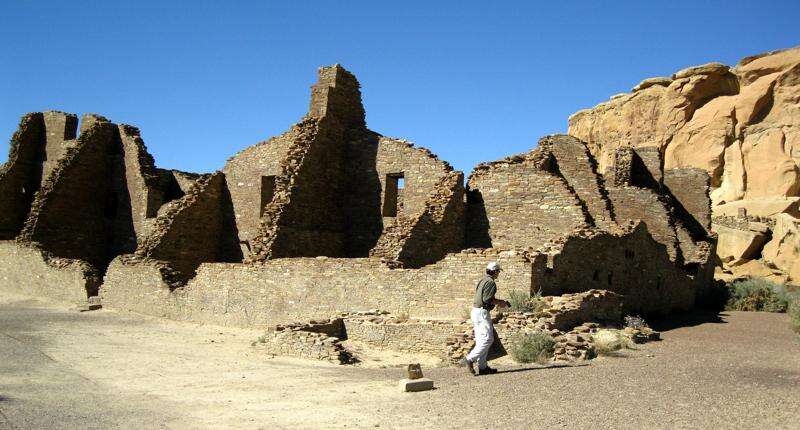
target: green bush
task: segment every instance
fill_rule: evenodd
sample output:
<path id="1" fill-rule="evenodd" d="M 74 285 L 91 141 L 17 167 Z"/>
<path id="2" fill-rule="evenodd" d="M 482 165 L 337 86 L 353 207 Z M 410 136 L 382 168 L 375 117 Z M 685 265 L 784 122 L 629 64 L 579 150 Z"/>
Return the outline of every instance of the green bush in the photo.
<path id="1" fill-rule="evenodd" d="M 554 339 L 550 334 L 543 332 L 528 332 L 518 334 L 511 339 L 509 352 L 515 361 L 522 363 L 529 363 L 534 362 L 544 364 L 548 362 L 552 359 L 556 343 Z"/>
<path id="2" fill-rule="evenodd" d="M 539 293 L 532 295 L 520 290 L 510 290 L 508 297 L 508 301 L 510 305 L 510 310 L 520 312 L 538 312 L 545 306 L 541 299 L 541 294 Z"/>
<path id="3" fill-rule="evenodd" d="M 784 286 L 761 278 L 751 278 L 743 280 L 736 281 L 729 285 L 729 297 L 725 310 L 752 311 L 781 312 L 786 312 L 791 299 L 791 295 Z"/>
<path id="4" fill-rule="evenodd" d="M 790 318 L 790 322 L 793 330 L 799 334 L 800 334 L 800 296 L 796 295 L 789 305 L 788 313 Z"/>

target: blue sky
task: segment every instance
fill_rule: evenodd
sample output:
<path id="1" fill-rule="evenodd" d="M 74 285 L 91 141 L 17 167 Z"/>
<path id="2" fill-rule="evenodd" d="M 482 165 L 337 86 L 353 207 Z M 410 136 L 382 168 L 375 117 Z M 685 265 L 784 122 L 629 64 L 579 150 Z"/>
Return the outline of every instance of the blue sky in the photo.
<path id="1" fill-rule="evenodd" d="M 800 1 L 699 1 L 657 2 L 541 1 L 474 2 L 468 1 L 284 1 L 231 2 L 211 1 L 174 2 L 172 1 L 4 1 L 0 7 L 0 136 L 0 162 L 6 159 L 8 141 L 24 112 L 53 109 L 76 113 L 97 112 L 116 122 L 137 125 L 158 166 L 200 172 L 219 170 L 234 152 L 284 131 L 304 115 L 318 66 L 339 63 L 355 73 L 361 83 L 369 128 L 385 135 L 404 138 L 426 147 L 468 174 L 475 164 L 531 149 L 541 135 L 566 131 L 567 117 L 576 110 L 593 106 L 651 76 L 667 75 L 683 67 L 714 61 L 734 64 L 742 57 L 766 51 L 800 45 Z"/>

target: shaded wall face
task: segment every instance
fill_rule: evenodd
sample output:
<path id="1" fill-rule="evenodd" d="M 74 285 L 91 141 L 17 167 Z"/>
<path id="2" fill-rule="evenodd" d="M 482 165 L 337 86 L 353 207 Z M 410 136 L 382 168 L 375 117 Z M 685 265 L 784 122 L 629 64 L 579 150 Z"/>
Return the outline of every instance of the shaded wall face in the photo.
<path id="1" fill-rule="evenodd" d="M 671 216 L 665 203 L 656 193 L 649 189 L 633 187 L 609 187 L 608 192 L 614 206 L 617 221 L 622 224 L 627 221 L 642 220 L 655 240 L 664 245 L 673 259 L 677 257 L 677 239 L 674 226 L 671 222 Z"/>
<path id="2" fill-rule="evenodd" d="M 274 195 L 274 177 L 281 173 L 280 163 L 285 157 L 288 149 L 292 142 L 291 136 L 285 134 L 246 149 L 229 160 L 224 169 L 226 183 L 231 199 L 236 227 L 238 231 L 238 241 L 243 242 L 248 242 L 257 234 L 264 207 Z M 273 191 L 269 191 L 272 177 Z"/>
<path id="3" fill-rule="evenodd" d="M 73 154 L 62 157 L 53 173 L 58 175 L 58 181 L 48 182 L 42 187 L 26 224 L 25 239 L 41 243 L 46 250 L 60 257 L 83 259 L 102 269 L 117 252 L 130 251 L 130 238 L 135 236 L 130 220 L 130 207 L 128 197 L 122 183 L 124 176 L 119 145 L 114 126 L 109 123 L 100 123 L 89 129 L 81 137 Z"/>
<path id="4" fill-rule="evenodd" d="M 344 146 L 341 133 L 334 127 L 327 126 L 324 118 L 320 124 L 317 134 L 304 156 L 294 180 L 288 205 L 285 206 L 278 222 L 277 231 L 272 247 L 272 257 L 323 256 L 341 257 L 346 255 L 347 229 L 342 209 L 344 174 L 343 164 Z"/>
<path id="5" fill-rule="evenodd" d="M 41 180 L 45 141 L 43 117 L 41 113 L 34 113 L 23 116 L 18 131 L 13 135 L 8 162 L 0 166 L 0 239 L 13 239 L 20 231 L 25 221 L 35 194 L 38 190 Z"/>
<path id="6" fill-rule="evenodd" d="M 640 312 L 650 314 L 662 314 L 690 309 L 694 305 L 695 287 L 693 280 L 672 264 L 664 246 L 651 239 L 642 224 L 630 234 L 621 237 L 604 234 L 590 239 L 570 238 L 560 253 L 552 257 L 551 267 L 547 268 L 546 259 L 539 258 L 534 265 L 533 290 L 541 289 L 544 295 L 553 295 L 581 292 L 591 289 L 605 289 L 623 295 L 626 312 Z"/>
<path id="7" fill-rule="evenodd" d="M 709 195 L 710 176 L 705 170 L 693 168 L 685 169 L 672 169 L 665 171 L 664 178 L 665 187 L 674 198 L 677 206 L 677 214 L 693 235 L 701 234 L 710 229 L 711 221 L 711 201 Z"/>
<path id="8" fill-rule="evenodd" d="M 585 144 L 571 136 L 551 136 L 540 141 L 540 145 L 549 143 L 549 148 L 556 160 L 558 172 L 562 175 L 572 189 L 584 204 L 594 224 L 601 228 L 608 228 L 614 225 L 614 220 L 611 203 L 604 188 L 599 180 L 595 161 Z"/>
<path id="9" fill-rule="evenodd" d="M 531 247 L 536 248 L 548 241 L 568 233 L 585 224 L 585 216 L 574 194 L 569 191 L 562 179 L 528 163 L 517 163 L 496 167 L 492 170 L 473 177 L 469 181 L 467 239 L 467 247 L 491 247 L 500 248 Z"/>
<path id="10" fill-rule="evenodd" d="M 195 270 L 202 262 L 223 261 L 241 261 L 241 255 L 232 256 L 238 249 L 231 250 L 230 241 L 235 240 L 233 232 L 227 230 L 224 203 L 228 197 L 223 174 L 217 173 L 209 177 L 205 177 L 198 183 L 197 188 L 189 190 L 189 195 L 175 203 L 179 209 L 161 224 L 163 231 L 156 230 L 154 238 L 158 238 L 156 243 L 146 243 L 146 255 L 153 258 L 167 261 L 187 279 L 193 276 Z"/>

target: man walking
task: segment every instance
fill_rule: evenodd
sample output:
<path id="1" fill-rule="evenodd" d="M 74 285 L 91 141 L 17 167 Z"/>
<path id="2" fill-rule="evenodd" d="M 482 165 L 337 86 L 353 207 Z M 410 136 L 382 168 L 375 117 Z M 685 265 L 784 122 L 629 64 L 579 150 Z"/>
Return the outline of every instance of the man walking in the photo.
<path id="1" fill-rule="evenodd" d="M 509 302 L 495 298 L 497 288 L 495 282 L 501 271 L 500 265 L 496 262 L 490 262 L 486 268 L 486 275 L 477 283 L 471 314 L 471 319 L 474 329 L 475 346 L 467 356 L 459 362 L 474 376 L 497 373 L 497 370 L 488 366 L 487 361 L 489 350 L 494 340 L 493 329 L 490 312 L 495 306 L 510 306 Z M 477 373 L 473 365 L 476 361 L 478 365 Z"/>

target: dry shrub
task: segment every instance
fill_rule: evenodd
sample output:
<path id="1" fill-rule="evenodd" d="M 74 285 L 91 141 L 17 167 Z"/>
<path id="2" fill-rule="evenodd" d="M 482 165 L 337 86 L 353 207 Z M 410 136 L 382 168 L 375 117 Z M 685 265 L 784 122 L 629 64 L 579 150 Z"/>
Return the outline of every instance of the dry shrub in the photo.
<path id="1" fill-rule="evenodd" d="M 518 334 L 511 339 L 509 352 L 514 360 L 521 363 L 530 363 L 535 362 L 543 365 L 552 359 L 556 343 L 553 337 L 547 333 L 538 331 L 536 332 L 527 332 Z"/>
<path id="2" fill-rule="evenodd" d="M 632 341 L 619 330 L 603 329 L 591 335 L 597 355 L 610 355 L 622 349 L 632 349 Z"/>
<path id="3" fill-rule="evenodd" d="M 539 293 L 532 295 L 523 291 L 517 290 L 510 290 L 508 296 L 508 301 L 510 305 L 510 310 L 518 312 L 533 312 L 533 313 L 541 311 L 545 305 L 541 298 L 541 294 Z"/>

